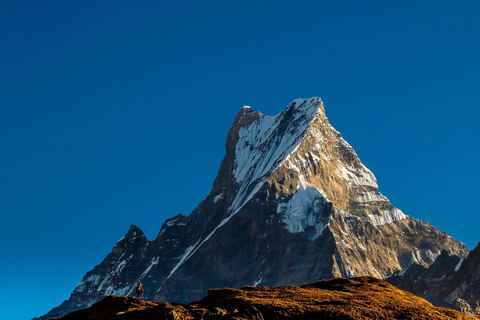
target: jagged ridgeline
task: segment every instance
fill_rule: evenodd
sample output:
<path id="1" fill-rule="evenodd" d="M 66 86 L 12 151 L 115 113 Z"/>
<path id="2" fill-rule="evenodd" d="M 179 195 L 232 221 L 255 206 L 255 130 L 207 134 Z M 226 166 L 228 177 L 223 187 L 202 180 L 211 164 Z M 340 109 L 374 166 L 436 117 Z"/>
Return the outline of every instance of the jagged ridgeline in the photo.
<path id="1" fill-rule="evenodd" d="M 237 288 L 247 285 L 279 286 L 288 284 L 297 285 L 335 277 L 373 276 L 381 279 L 415 263 L 429 267 L 443 250 L 464 259 L 468 253 L 466 246 L 428 224 L 406 215 L 392 205 L 388 199 L 379 192 L 376 178 L 362 163 L 353 149 L 329 123 L 321 99 L 315 98 L 295 100 L 276 116 L 267 116 L 249 107 L 243 107 L 235 119 L 227 137 L 225 155 L 210 193 L 189 216 L 179 215 L 165 222 L 155 240 L 148 240 L 139 228 L 131 226 L 126 235 L 116 243 L 112 251 L 103 261 L 87 274 L 75 288 L 70 298 L 43 318 L 59 316 L 90 305 L 109 294 L 132 295 L 138 282 L 144 283 L 144 299 L 185 302 L 201 299 L 210 288 L 232 287 Z"/>

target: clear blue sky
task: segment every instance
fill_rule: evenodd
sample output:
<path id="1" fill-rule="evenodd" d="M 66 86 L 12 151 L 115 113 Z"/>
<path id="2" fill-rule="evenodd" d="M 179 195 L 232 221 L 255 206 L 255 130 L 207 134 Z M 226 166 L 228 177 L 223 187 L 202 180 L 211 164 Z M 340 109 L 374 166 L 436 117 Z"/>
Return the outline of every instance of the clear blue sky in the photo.
<path id="1" fill-rule="evenodd" d="M 3 318 L 26 319 L 43 314 L 66 299 L 83 275 L 102 260 L 133 223 L 139 226 L 153 240 L 165 219 L 180 213 L 188 215 L 208 194 L 224 154 L 224 144 L 233 119 L 243 105 L 249 105 L 267 115 L 276 115 L 293 99 L 321 96 L 331 123 L 356 150 L 364 164 L 376 174 L 381 192 L 406 214 L 429 222 L 473 249 L 480 240 L 479 188 L 480 48 L 480 1 L 71 1 L 33 1 L 9 0 L 0 2 L 0 216 L 0 297 Z"/>

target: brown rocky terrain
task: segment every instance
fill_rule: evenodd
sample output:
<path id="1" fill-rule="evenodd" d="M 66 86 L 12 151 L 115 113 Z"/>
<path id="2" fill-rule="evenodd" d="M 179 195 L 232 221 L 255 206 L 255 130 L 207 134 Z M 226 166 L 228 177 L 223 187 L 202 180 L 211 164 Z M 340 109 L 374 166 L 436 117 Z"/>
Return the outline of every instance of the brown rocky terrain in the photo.
<path id="1" fill-rule="evenodd" d="M 71 313 L 59 319 L 68 320 L 103 320 L 116 319 L 120 320 L 167 319 L 177 320 L 184 319 L 309 319 L 443 319 L 478 319 L 450 309 L 435 307 L 427 301 L 412 294 L 401 290 L 384 281 L 371 277 L 360 277 L 356 278 L 341 278 L 319 281 L 312 284 L 299 286 L 263 287 L 246 286 L 240 289 L 233 289 L 227 288 L 210 290 L 204 299 L 187 304 L 182 304 L 159 302 L 150 302 L 131 297 L 109 296 L 88 308 Z"/>

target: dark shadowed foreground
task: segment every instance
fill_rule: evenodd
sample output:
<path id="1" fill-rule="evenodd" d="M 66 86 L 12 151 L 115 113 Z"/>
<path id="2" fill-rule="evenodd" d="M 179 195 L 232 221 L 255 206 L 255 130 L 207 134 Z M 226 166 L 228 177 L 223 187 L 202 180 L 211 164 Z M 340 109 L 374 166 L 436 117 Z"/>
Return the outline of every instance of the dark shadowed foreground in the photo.
<path id="1" fill-rule="evenodd" d="M 351 279 L 341 278 L 321 281 L 304 286 L 260 287 L 247 286 L 240 289 L 212 289 L 204 299 L 187 304 L 181 304 L 145 301 L 131 297 L 109 296 L 88 308 L 74 312 L 60 319 L 66 320 L 121 319 L 169 319 L 173 320 L 188 319 L 316 319 L 326 318 L 347 319 L 477 319 L 450 309 L 435 307 L 427 301 L 412 294 L 398 289 L 384 281 L 371 277 L 360 277 Z"/>

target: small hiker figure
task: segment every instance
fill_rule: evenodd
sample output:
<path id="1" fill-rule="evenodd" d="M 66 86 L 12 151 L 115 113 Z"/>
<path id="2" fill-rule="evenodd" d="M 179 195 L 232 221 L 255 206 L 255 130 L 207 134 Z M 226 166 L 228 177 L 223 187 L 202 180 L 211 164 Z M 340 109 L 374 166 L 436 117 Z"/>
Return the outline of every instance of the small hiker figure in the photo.
<path id="1" fill-rule="evenodd" d="M 141 293 L 144 291 L 142 284 L 141 283 L 137 286 L 136 290 L 137 298 L 140 298 Z"/>

